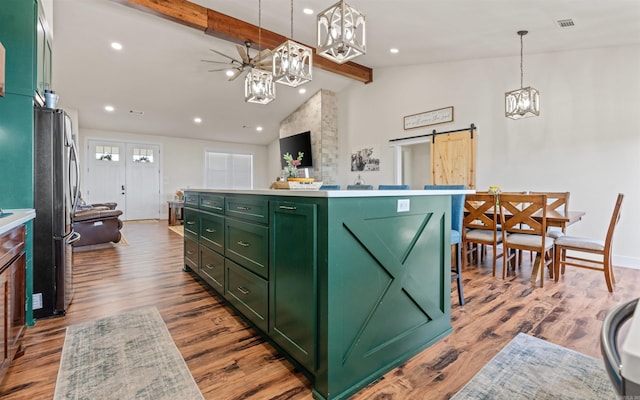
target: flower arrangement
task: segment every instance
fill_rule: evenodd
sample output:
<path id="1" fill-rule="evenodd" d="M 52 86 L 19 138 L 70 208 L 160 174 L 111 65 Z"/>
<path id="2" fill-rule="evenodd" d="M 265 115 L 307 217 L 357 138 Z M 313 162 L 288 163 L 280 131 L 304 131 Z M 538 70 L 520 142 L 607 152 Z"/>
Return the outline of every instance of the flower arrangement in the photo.
<path id="1" fill-rule="evenodd" d="M 184 192 L 182 190 L 178 189 L 177 191 L 176 189 L 175 195 L 177 196 L 178 200 L 182 200 L 184 197 Z"/>
<path id="2" fill-rule="evenodd" d="M 286 161 L 287 165 L 284 170 L 285 177 L 290 178 L 297 178 L 298 174 L 297 167 L 301 165 L 301 163 L 304 153 L 302 152 L 298 152 L 298 156 L 295 160 L 292 155 L 288 152 L 283 155 L 283 159 Z"/>

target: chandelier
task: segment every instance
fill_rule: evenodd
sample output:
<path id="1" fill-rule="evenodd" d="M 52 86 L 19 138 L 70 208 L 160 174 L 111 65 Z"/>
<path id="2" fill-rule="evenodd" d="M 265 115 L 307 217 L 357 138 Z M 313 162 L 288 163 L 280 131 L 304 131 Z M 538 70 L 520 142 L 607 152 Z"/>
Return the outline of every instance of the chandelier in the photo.
<path id="1" fill-rule="evenodd" d="M 274 100 L 276 95 L 275 84 L 272 71 L 263 70 L 255 67 L 250 69 L 245 78 L 245 101 L 247 102 L 261 104 L 267 104 Z M 258 42 L 258 48 L 261 48 L 261 0 L 259 0 L 259 6 L 258 31 L 259 35 Z"/>
<path id="2" fill-rule="evenodd" d="M 273 74 L 276 82 L 290 86 L 296 87 L 312 80 L 312 53 L 311 49 L 291 40 L 293 37 L 293 0 L 291 0 L 291 38 L 273 50 Z"/>
<path id="3" fill-rule="evenodd" d="M 505 93 L 505 116 L 512 119 L 519 119 L 534 116 L 539 116 L 540 109 L 539 94 L 538 90 L 530 86 L 525 88 L 523 86 L 523 36 L 529 32 L 525 30 L 516 32 L 520 37 L 521 50 L 520 53 L 520 74 L 521 82 L 520 89 L 515 90 Z"/>
<path id="4" fill-rule="evenodd" d="M 351 7 L 342 0 L 317 15 L 317 54 L 340 64 L 344 63 L 353 58 L 366 53 L 365 20 L 365 16 L 359 11 Z"/>

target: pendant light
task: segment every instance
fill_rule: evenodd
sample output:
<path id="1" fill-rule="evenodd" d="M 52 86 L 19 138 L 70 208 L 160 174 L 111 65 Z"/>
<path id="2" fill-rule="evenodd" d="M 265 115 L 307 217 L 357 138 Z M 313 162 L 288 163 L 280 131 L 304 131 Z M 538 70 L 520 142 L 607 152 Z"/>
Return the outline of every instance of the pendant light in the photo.
<path id="1" fill-rule="evenodd" d="M 312 80 L 312 52 L 310 48 L 293 41 L 293 0 L 291 0 L 291 38 L 273 50 L 273 74 L 276 82 L 290 86 L 296 87 Z"/>
<path id="2" fill-rule="evenodd" d="M 365 16 L 359 11 L 349 6 L 344 1 L 340 1 L 318 15 L 317 20 L 317 54 L 340 64 L 344 63 L 358 56 L 366 54 L 366 40 L 365 29 L 366 23 Z"/>
<path id="3" fill-rule="evenodd" d="M 539 116 L 540 109 L 539 94 L 538 90 L 530 86 L 525 88 L 523 86 L 523 36 L 529 32 L 525 30 L 521 30 L 516 33 L 520 36 L 521 51 L 520 52 L 520 77 L 521 82 L 520 89 L 515 90 L 505 93 L 505 116 L 512 119 L 519 119 L 534 116 Z"/>
<path id="4" fill-rule="evenodd" d="M 247 102 L 259 104 L 267 104 L 274 100 L 276 95 L 275 88 L 275 83 L 273 79 L 273 72 L 254 67 L 250 69 L 245 78 L 245 101 Z M 259 33 L 258 48 L 261 49 L 261 0 L 259 0 L 259 19 L 258 23 Z"/>

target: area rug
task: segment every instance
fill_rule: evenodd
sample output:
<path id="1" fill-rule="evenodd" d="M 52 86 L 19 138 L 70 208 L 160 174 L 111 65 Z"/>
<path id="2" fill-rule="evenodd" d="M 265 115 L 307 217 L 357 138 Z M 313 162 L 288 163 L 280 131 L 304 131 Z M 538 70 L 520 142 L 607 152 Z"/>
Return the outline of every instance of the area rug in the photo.
<path id="1" fill-rule="evenodd" d="M 182 225 L 178 225 L 174 226 L 170 226 L 168 227 L 169 229 L 170 230 L 180 235 L 180 236 L 184 236 L 184 226 Z"/>
<path id="2" fill-rule="evenodd" d="M 204 399 L 199 390 L 156 307 L 141 307 L 90 322 L 69 326 L 67 330 L 55 389 L 54 400 L 71 399 L 151 399 L 155 400 L 196 399 Z"/>
<path id="3" fill-rule="evenodd" d="M 451 399 L 460 400 L 483 399 L 500 400 L 527 399 L 546 400 L 557 399 L 596 400 L 619 399 L 604 369 L 602 361 L 549 342 L 521 333 L 520 333 L 487 364 L 455 395 Z"/>

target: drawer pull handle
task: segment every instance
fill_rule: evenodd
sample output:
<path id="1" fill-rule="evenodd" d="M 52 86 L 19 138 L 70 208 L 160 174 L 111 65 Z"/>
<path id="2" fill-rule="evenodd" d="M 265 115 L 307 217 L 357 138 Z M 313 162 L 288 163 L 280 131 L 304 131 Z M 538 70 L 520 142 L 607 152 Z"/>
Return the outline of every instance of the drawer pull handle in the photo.
<path id="1" fill-rule="evenodd" d="M 286 206 L 282 205 L 278 207 L 281 209 L 286 210 L 296 210 L 297 208 L 293 206 Z"/>
<path id="2" fill-rule="evenodd" d="M 240 286 L 236 288 L 238 289 L 237 290 L 243 294 L 243 295 L 247 295 L 251 292 L 250 291 Z"/>
<path id="3" fill-rule="evenodd" d="M 213 266 L 210 264 L 205 264 L 205 267 L 209 269 L 213 269 Z"/>
<path id="4" fill-rule="evenodd" d="M 187 254 L 190 255 L 194 254 L 194 252 L 189 250 L 188 249 Z"/>
<path id="5" fill-rule="evenodd" d="M 207 228 L 205 229 L 207 233 L 215 233 L 216 231 L 215 229 Z"/>
<path id="6" fill-rule="evenodd" d="M 195 221 L 187 221 L 187 224 L 190 225 L 194 225 L 195 223 Z"/>
<path id="7" fill-rule="evenodd" d="M 250 209 L 250 207 L 241 206 L 237 206 L 236 209 L 242 211 L 249 211 Z"/>
<path id="8" fill-rule="evenodd" d="M 243 241 L 238 241 L 237 244 L 243 247 L 249 247 L 250 245 L 251 244 Z"/>
<path id="9" fill-rule="evenodd" d="M 218 206 L 213 206 L 212 208 L 216 210 L 221 211 L 223 210 L 223 208 Z"/>

